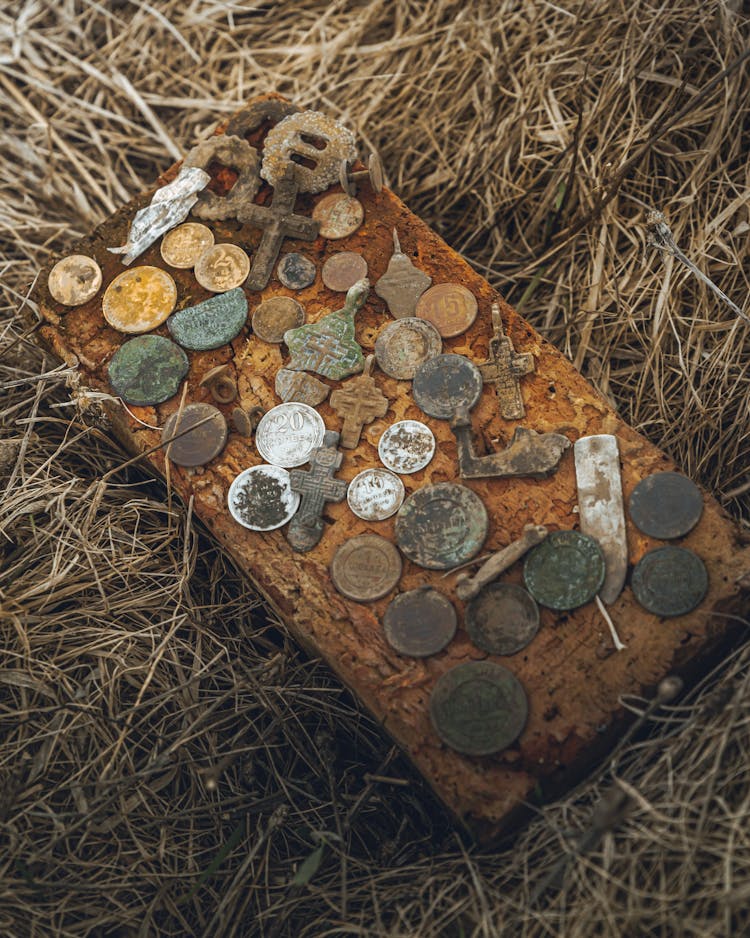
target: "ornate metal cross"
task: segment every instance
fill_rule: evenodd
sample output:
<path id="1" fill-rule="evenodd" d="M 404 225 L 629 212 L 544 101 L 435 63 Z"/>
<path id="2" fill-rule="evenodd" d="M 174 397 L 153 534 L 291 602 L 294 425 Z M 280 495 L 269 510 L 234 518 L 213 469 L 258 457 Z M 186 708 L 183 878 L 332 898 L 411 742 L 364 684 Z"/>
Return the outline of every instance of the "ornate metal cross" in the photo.
<path id="1" fill-rule="evenodd" d="M 492 304 L 492 314 L 494 337 L 490 340 L 488 361 L 478 365 L 485 383 L 495 383 L 500 406 L 501 415 L 508 420 L 522 419 L 526 413 L 521 395 L 519 378 L 535 371 L 535 363 L 532 353 L 516 353 L 510 339 L 504 333 L 498 304 Z"/>
<path id="2" fill-rule="evenodd" d="M 378 388 L 371 374 L 374 355 L 369 355 L 366 360 L 363 374 L 348 381 L 344 387 L 333 392 L 330 398 L 330 405 L 343 420 L 341 435 L 341 444 L 344 448 L 353 449 L 358 445 L 363 426 L 370 423 L 375 419 L 384 416 L 389 406 L 389 401 Z"/>
<path id="3" fill-rule="evenodd" d="M 313 451 L 310 460 L 311 468 L 308 472 L 296 468 L 290 472 L 291 489 L 301 495 L 300 507 L 290 523 L 286 537 L 295 551 L 304 552 L 311 550 L 319 541 L 323 532 L 322 512 L 327 501 L 341 502 L 346 494 L 348 483 L 343 480 L 333 478 L 335 471 L 340 467 L 343 457 L 338 448 L 339 434 L 334 431 L 326 430 L 322 446 Z"/>

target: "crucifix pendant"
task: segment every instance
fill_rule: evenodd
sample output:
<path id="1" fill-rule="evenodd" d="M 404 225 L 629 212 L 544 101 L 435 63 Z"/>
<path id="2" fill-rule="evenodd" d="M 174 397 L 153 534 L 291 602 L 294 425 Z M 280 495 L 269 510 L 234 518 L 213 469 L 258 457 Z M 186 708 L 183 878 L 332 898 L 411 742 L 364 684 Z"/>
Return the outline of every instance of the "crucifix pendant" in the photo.
<path id="1" fill-rule="evenodd" d="M 478 366 L 485 383 L 495 383 L 501 414 L 505 419 L 512 420 L 524 419 L 525 409 L 520 390 L 520 377 L 530 374 L 536 369 L 532 353 L 516 353 L 511 340 L 504 333 L 498 303 L 493 303 L 492 308 L 492 315 L 494 335 L 489 344 L 489 359 Z"/>
<path id="2" fill-rule="evenodd" d="M 346 382 L 343 388 L 335 390 L 330 397 L 330 405 L 343 420 L 341 435 L 341 446 L 348 449 L 354 449 L 358 445 L 363 426 L 385 415 L 389 405 L 389 401 L 377 386 L 371 372 L 375 355 L 368 355 L 364 367 L 364 373 Z"/>
<path id="3" fill-rule="evenodd" d="M 313 451 L 310 458 L 311 467 L 309 471 L 294 469 L 290 472 L 290 483 L 292 491 L 301 495 L 300 507 L 290 523 L 287 533 L 287 538 L 294 551 L 303 552 L 311 550 L 320 540 L 324 529 L 322 513 L 327 501 L 341 502 L 346 495 L 348 483 L 343 480 L 334 478 L 334 474 L 341 464 L 343 457 L 338 450 L 339 433 L 326 430 L 322 445 Z"/>

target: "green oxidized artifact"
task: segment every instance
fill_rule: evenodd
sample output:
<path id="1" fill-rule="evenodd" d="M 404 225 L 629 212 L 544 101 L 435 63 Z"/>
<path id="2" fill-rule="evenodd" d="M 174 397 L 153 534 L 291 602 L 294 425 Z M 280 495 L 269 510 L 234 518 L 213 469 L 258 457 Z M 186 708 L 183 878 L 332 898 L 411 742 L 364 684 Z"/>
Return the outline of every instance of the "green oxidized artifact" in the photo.
<path id="1" fill-rule="evenodd" d="M 197 351 L 216 349 L 228 343 L 237 336 L 246 322 L 248 307 L 246 295 L 240 286 L 224 293 L 213 296 L 197 305 L 180 310 L 168 318 L 167 325 L 172 336 L 176 342 L 185 348 Z"/>
<path id="2" fill-rule="evenodd" d="M 108 366 L 108 375 L 113 391 L 128 403 L 139 406 L 151 406 L 164 402 L 176 394 L 183 379 L 188 374 L 189 362 L 186 355 L 175 343 L 164 337 L 156 335 L 144 335 L 126 341 L 115 353 Z"/>
<path id="3" fill-rule="evenodd" d="M 550 533 L 546 539 L 527 556 L 524 567 L 524 578 L 527 589 L 540 605 L 557 610 L 570 610 L 583 605 L 594 599 L 603 584 L 605 575 L 605 560 L 601 549 L 595 539 L 578 531 L 562 530 Z"/>

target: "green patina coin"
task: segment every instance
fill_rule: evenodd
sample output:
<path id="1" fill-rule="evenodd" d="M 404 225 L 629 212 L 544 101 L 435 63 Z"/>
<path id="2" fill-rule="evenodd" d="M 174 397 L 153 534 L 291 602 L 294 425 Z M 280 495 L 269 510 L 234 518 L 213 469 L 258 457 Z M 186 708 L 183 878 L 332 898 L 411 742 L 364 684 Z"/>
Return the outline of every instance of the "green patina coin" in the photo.
<path id="1" fill-rule="evenodd" d="M 650 612 L 658 616 L 667 617 L 684 615 L 696 608 L 704 598 L 708 589 L 708 576 L 704 562 L 693 552 L 683 547 L 665 546 L 650 551 L 643 556 L 634 569 L 632 577 L 632 588 L 637 601 Z"/>
<path id="2" fill-rule="evenodd" d="M 521 683 L 508 669 L 495 663 L 483 661 L 461 664 L 444 673 L 437 681 L 430 699 L 430 717 L 437 735 L 451 748 L 463 754 L 477 756 L 490 755 L 507 748 L 518 738 L 526 723 L 528 712 L 527 698 Z"/>
<path id="3" fill-rule="evenodd" d="M 594 599 L 603 583 L 605 575 L 605 558 L 597 542 L 591 537 L 576 531 L 557 531 L 552 533 L 527 556 L 524 566 L 524 578 L 527 589 L 541 605 L 560 611 L 575 609 Z"/>
<path id="4" fill-rule="evenodd" d="M 194 306 L 180 310 L 168 318 L 167 325 L 174 340 L 185 348 L 197 351 L 213 350 L 228 343 L 237 336 L 246 322 L 248 307 L 247 298 L 242 288 L 238 287 L 214 296 Z"/>
<path id="5" fill-rule="evenodd" d="M 183 350 L 167 338 L 156 335 L 145 335 L 126 341 L 114 354 L 108 366 L 108 375 L 113 391 L 128 403 L 139 406 L 151 406 L 164 402 L 176 394 L 189 369 L 189 361 Z"/>

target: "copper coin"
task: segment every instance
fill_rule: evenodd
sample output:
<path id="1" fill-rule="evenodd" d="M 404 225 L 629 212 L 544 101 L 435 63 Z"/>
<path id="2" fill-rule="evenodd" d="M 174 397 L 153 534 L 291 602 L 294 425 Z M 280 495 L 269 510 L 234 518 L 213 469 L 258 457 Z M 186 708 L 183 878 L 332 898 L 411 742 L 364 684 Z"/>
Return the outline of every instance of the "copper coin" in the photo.
<path id="1" fill-rule="evenodd" d="M 431 323 L 415 317 L 404 317 L 388 324 L 376 339 L 375 346 L 375 354 L 379 367 L 391 377 L 401 380 L 412 380 L 419 366 L 426 361 L 440 354 L 442 350 L 442 341 L 439 333 Z"/>
<path id="2" fill-rule="evenodd" d="M 391 646 L 401 654 L 413 657 L 426 657 L 436 654 L 445 648 L 455 635 L 457 623 L 456 611 L 447 598 L 434 589 L 427 587 L 409 591 L 396 596 L 389 605 L 384 615 L 383 624 L 386 638 Z"/>
<path id="3" fill-rule="evenodd" d="M 395 539 L 399 548 L 412 562 L 429 569 L 447 569 L 458 566 L 476 556 L 485 540 L 488 529 L 488 515 L 482 500 L 469 487 L 447 482 L 422 487 L 407 498 L 398 513 L 395 524 Z"/>
<path id="4" fill-rule="evenodd" d="M 342 595 L 359 602 L 373 601 L 383 597 L 397 585 L 402 571 L 402 562 L 397 548 L 389 541 L 382 537 L 372 534 L 365 534 L 348 540 L 338 548 L 331 563 L 330 572 L 334 586 Z"/>
<path id="5" fill-rule="evenodd" d="M 208 248 L 201 254 L 195 265 L 194 275 L 199 284 L 209 291 L 217 293 L 223 293 L 241 285 L 248 276 L 250 269 L 250 261 L 248 255 L 240 246 L 230 243 L 218 243 Z"/>
<path id="6" fill-rule="evenodd" d="M 180 225 L 166 233 L 163 237 L 160 249 L 163 260 L 170 266 L 180 269 L 189 269 L 193 268 L 204 251 L 214 245 L 214 234 L 207 226 L 199 223 L 189 222 Z"/>
<path id="7" fill-rule="evenodd" d="M 202 466 L 208 463 L 222 451 L 226 443 L 228 432 L 227 423 L 222 413 L 215 406 L 205 403 L 193 403 L 184 407 L 181 413 L 177 411 L 170 416 L 165 423 L 162 433 L 162 442 L 178 437 L 167 444 L 165 450 L 167 458 L 178 465 L 186 467 Z"/>
<path id="8" fill-rule="evenodd" d="M 528 554 L 524 563 L 524 579 L 526 587 L 538 603 L 554 610 L 571 610 L 590 602 L 596 596 L 604 581 L 606 569 L 604 554 L 595 539 L 578 531 L 562 530 L 550 533 L 545 540 Z"/>
<path id="9" fill-rule="evenodd" d="M 698 522 L 703 512 L 703 498 L 699 489 L 688 477 L 675 472 L 660 472 L 644 478 L 634 489 L 629 501 L 629 512 L 632 520 L 639 530 L 651 537 L 667 540 L 685 536 Z"/>
<path id="10" fill-rule="evenodd" d="M 341 252 L 327 259 L 322 268 L 322 279 L 324 284 L 328 289 L 338 292 L 345 292 L 356 283 L 367 276 L 368 270 L 367 262 L 362 255 L 354 252 Z"/>
<path id="11" fill-rule="evenodd" d="M 685 615 L 697 607 L 704 598 L 708 589 L 708 575 L 703 561 L 693 552 L 685 548 L 668 545 L 650 551 L 643 556 L 634 569 L 632 577 L 632 588 L 636 599 L 645 608 L 657 616 L 666 617 Z"/>
<path id="12" fill-rule="evenodd" d="M 538 606 L 528 591 L 515 584 L 494 582 L 487 585 L 468 603 L 465 612 L 465 622 L 470 638 L 477 647 L 494 654 L 503 655 L 513 655 L 527 646 L 537 633 L 540 621 Z"/>
<path id="13" fill-rule="evenodd" d="M 139 266 L 127 270 L 120 274 L 110 283 L 105 292 L 102 303 L 102 312 L 107 322 L 117 330 L 128 333 L 142 333 L 154 329 L 165 322 L 173 310 L 177 299 L 177 291 L 175 282 L 169 273 L 153 266 Z"/>
<path id="14" fill-rule="evenodd" d="M 452 283 L 439 283 L 430 288 L 418 299 L 415 311 L 416 316 L 432 323 L 443 337 L 448 338 L 458 336 L 467 330 L 475 320 L 478 308 L 475 296 L 466 288 L 460 284 Z"/>
<path id="15" fill-rule="evenodd" d="M 296 328 L 304 324 L 305 320 L 305 312 L 303 308 L 297 301 L 290 297 L 280 296 L 274 296 L 262 302 L 255 310 L 252 317 L 252 327 L 255 334 L 262 340 L 269 343 L 282 343 L 285 332 L 289 329 Z"/>
<path id="16" fill-rule="evenodd" d="M 54 300 L 66 306 L 79 306 L 93 298 L 100 288 L 102 283 L 102 271 L 94 259 L 85 255 L 75 254 L 66 257 L 57 262 L 50 272 L 47 287 Z"/>
<path id="17" fill-rule="evenodd" d="M 422 364 L 415 374 L 412 387 L 414 400 L 424 413 L 440 419 L 450 419 L 459 408 L 473 409 L 482 391 L 483 381 L 481 373 L 476 365 L 463 356 L 451 353 L 437 356 Z"/>
<path id="18" fill-rule="evenodd" d="M 319 235 L 327 239 L 341 239 L 353 234 L 361 225 L 364 219 L 364 208 L 359 200 L 344 193 L 332 193 L 323 197 L 315 206 L 312 213 L 312 218 L 320 224 Z"/>
<path id="19" fill-rule="evenodd" d="M 316 267 L 312 260 L 297 252 L 292 252 L 284 255 L 279 261 L 277 268 L 277 276 L 282 285 L 292 290 L 301 290 L 309 286 L 314 282 L 316 275 Z"/>

